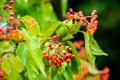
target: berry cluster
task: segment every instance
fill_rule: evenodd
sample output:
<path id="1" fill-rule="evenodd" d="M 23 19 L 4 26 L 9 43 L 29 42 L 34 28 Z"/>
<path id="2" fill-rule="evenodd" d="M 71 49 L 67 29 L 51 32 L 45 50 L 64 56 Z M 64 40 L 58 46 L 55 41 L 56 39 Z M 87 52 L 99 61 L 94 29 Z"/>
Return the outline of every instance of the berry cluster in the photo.
<path id="1" fill-rule="evenodd" d="M 81 11 L 77 12 L 73 12 L 72 7 L 71 9 L 70 7 L 69 12 L 67 12 L 66 16 L 67 20 L 66 22 L 67 24 L 70 20 L 74 20 L 74 21 L 77 25 L 79 22 L 82 26 L 86 26 L 87 30 L 87 32 L 91 34 L 92 35 L 93 35 L 97 28 L 98 22 L 96 19 L 99 17 L 96 15 L 96 10 L 93 10 L 91 14 L 91 16 L 84 16 L 83 12 Z M 90 22 L 89 20 L 88 22 L 87 18 L 91 18 Z"/>
<path id="2" fill-rule="evenodd" d="M 1 13 L 0 16 L 0 23 L 2 24 L 6 24 L 4 25 L 0 25 L 0 38 L 4 38 L 8 40 L 9 40 L 13 39 L 17 41 L 21 41 L 23 37 L 23 35 L 21 31 L 19 30 L 20 22 L 19 20 L 15 18 L 15 11 L 14 4 L 14 0 L 10 0 L 10 4 L 7 4 L 3 6 L 3 10 L 5 10 L 9 12 L 8 16 L 4 15 L 4 13 Z M 6 23 L 5 21 L 4 23 L 4 19 L 7 19 Z"/>
<path id="3" fill-rule="evenodd" d="M 43 54 L 43 58 L 49 61 L 49 65 L 51 66 L 52 65 L 56 67 L 57 68 L 60 66 L 62 66 L 62 63 L 65 62 L 69 63 L 70 62 L 70 58 L 74 58 L 75 56 L 72 54 L 69 53 L 73 51 L 72 50 L 69 46 L 66 46 L 66 51 L 61 49 L 63 48 L 63 47 L 62 43 L 57 42 L 56 40 L 61 37 L 58 35 L 56 35 L 54 36 L 49 40 L 49 44 L 47 46 L 48 49 L 45 49 L 48 51 L 44 51 Z"/>

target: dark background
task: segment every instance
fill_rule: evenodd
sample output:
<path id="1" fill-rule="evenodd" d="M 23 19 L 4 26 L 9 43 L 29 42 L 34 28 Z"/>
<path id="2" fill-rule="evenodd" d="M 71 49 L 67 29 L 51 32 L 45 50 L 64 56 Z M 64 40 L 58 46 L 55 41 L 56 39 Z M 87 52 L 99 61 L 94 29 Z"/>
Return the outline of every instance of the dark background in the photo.
<path id="1" fill-rule="evenodd" d="M 97 57 L 96 64 L 99 69 L 103 69 L 106 65 L 107 66 L 110 68 L 110 76 L 109 80 L 118 80 L 120 76 L 119 77 L 120 73 L 120 62 L 119 64 L 120 58 L 120 44 L 119 46 L 120 42 L 120 0 L 69 0 L 69 7 L 73 8 L 76 11 L 81 10 L 83 11 L 85 15 L 91 15 L 89 14 L 93 11 L 92 10 L 96 9 L 98 13 L 97 13 L 99 17 L 98 19 L 99 23 L 98 29 L 95 34 L 94 36 L 100 46 L 103 50 L 104 51 L 109 54 L 108 55 L 107 57 L 101 56 L 103 57 Z"/>

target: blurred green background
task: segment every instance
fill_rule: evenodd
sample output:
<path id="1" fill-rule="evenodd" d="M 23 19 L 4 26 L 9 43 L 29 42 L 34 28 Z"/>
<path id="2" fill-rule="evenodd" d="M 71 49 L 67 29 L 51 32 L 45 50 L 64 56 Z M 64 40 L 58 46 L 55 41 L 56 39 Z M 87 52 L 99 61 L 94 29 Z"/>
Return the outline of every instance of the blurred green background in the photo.
<path id="1" fill-rule="evenodd" d="M 19 16 L 30 15 L 36 19 L 42 27 L 40 28 L 47 28 L 49 27 L 48 24 L 50 25 L 50 23 L 54 22 L 57 20 L 64 20 L 65 18 L 65 14 L 68 9 L 69 8 L 73 8 L 74 11 L 78 11 L 81 10 L 83 11 L 85 15 L 90 15 L 92 11 L 92 10 L 96 9 L 97 11 L 98 16 L 99 16 L 98 20 L 99 22 L 98 29 L 95 34 L 94 36 L 96 40 L 100 46 L 103 50 L 104 51 L 110 55 L 106 57 L 102 56 L 103 57 L 97 57 L 96 64 L 98 68 L 102 70 L 105 66 L 108 66 L 110 69 L 110 75 L 111 75 L 109 80 L 118 80 L 120 76 L 119 77 L 120 69 L 120 62 L 119 64 L 120 58 L 119 59 L 120 53 L 119 52 L 120 48 L 119 44 L 120 38 L 120 32 L 119 34 L 120 26 L 120 0 L 50 0 L 51 4 L 46 2 L 49 2 L 49 0 L 44 0 L 45 3 L 42 2 L 42 0 L 15 0 L 16 4 L 15 5 L 17 12 L 18 15 L 19 13 Z M 0 0 L 0 5 L 2 5 L 9 2 L 9 0 Z M 17 15 L 16 17 L 18 17 Z M 76 37 L 78 37 L 77 35 Z"/>

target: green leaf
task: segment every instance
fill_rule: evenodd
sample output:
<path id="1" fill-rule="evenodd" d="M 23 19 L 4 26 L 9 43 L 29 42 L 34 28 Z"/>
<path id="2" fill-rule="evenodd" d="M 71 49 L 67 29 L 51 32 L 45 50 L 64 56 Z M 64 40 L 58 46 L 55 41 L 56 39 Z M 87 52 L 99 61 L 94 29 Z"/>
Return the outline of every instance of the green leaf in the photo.
<path id="1" fill-rule="evenodd" d="M 9 78 L 6 80 L 22 80 L 22 78 L 19 73 L 23 71 L 24 68 L 21 61 L 20 62 L 20 58 L 17 56 L 12 55 L 14 54 L 8 53 L 10 54 L 5 54 L 7 55 L 3 58 L 2 63 L 2 68 L 5 72 L 7 74 L 7 78 Z M 14 76 L 14 77 L 13 78 L 13 76 Z"/>
<path id="2" fill-rule="evenodd" d="M 53 25 L 47 29 L 43 34 L 42 32 L 42 37 L 45 38 L 47 38 L 53 35 L 53 34 L 56 30 L 61 24 L 61 23 L 62 22 L 58 21 L 54 23 L 53 24 Z"/>
<path id="3" fill-rule="evenodd" d="M 37 21 L 33 18 L 32 17 L 27 15 L 27 16 L 22 17 L 21 20 L 25 25 L 28 31 L 32 34 L 36 36 L 40 36 L 40 31 L 41 33 L 40 28 L 40 26 L 39 26 Z"/>
<path id="4" fill-rule="evenodd" d="M 93 55 L 108 55 L 106 53 L 101 50 L 101 49 L 92 35 L 90 35 L 91 40 L 90 43 L 91 44 L 90 47 L 91 51 Z"/>
<path id="5" fill-rule="evenodd" d="M 93 37 L 93 36 L 86 32 L 83 32 L 85 39 L 85 46 L 88 59 L 91 65 L 94 66 L 95 60 L 95 55 L 108 55 L 102 51 Z"/>
<path id="6" fill-rule="evenodd" d="M 2 41 L 1 43 L 0 41 L 0 57 L 1 57 L 3 53 L 8 52 L 12 52 L 13 51 L 13 47 L 9 44 L 10 43 L 6 41 Z"/>
<path id="7" fill-rule="evenodd" d="M 74 74 L 78 74 L 78 64 L 75 59 L 72 59 L 71 62 L 71 69 Z"/>
<path id="8" fill-rule="evenodd" d="M 32 35 L 27 31 L 24 29 L 22 30 L 25 35 L 24 37 L 26 46 L 27 46 L 29 55 L 27 55 L 31 57 L 29 58 L 33 58 L 30 60 L 35 64 L 36 68 L 40 70 L 45 77 L 46 77 L 44 64 L 42 58 L 42 53 L 41 55 L 42 52 L 40 48 L 40 42 L 39 38 Z"/>
<path id="9" fill-rule="evenodd" d="M 54 80 L 65 80 L 64 77 L 63 77 L 61 72 L 59 70 L 53 79 Z"/>
<path id="10" fill-rule="evenodd" d="M 31 56 L 28 48 L 26 44 L 24 43 L 19 43 L 16 51 L 16 55 L 18 55 L 22 61 L 22 62 L 25 67 L 27 71 L 26 72 L 26 76 L 30 79 L 28 80 L 33 80 L 37 78 L 38 72 L 37 68 L 36 67 L 34 61 L 33 63 L 33 59 L 32 56 Z"/>
<path id="11" fill-rule="evenodd" d="M 43 74 L 40 74 L 36 80 L 46 80 L 47 79 L 48 80 L 48 78 L 45 78 Z"/>
<path id="12" fill-rule="evenodd" d="M 78 66 L 80 66 L 81 62 L 80 64 L 80 59 L 78 55 L 78 51 L 76 49 L 74 45 L 71 41 L 67 41 L 68 45 L 72 48 L 72 54 L 76 55 L 75 56 L 75 58 L 71 60 L 71 64 L 72 72 L 75 74 L 79 73 L 78 72 Z"/>
<path id="13" fill-rule="evenodd" d="M 70 66 L 68 65 L 66 69 L 66 71 L 69 77 L 69 80 L 73 80 L 73 74 Z"/>
<path id="14" fill-rule="evenodd" d="M 69 34 L 65 36 L 62 40 L 62 41 L 66 41 L 74 38 L 73 34 Z"/>
<path id="15" fill-rule="evenodd" d="M 48 74 L 52 80 L 54 77 L 57 73 L 58 69 L 56 67 L 52 66 L 50 67 L 49 68 L 49 74 Z"/>
<path id="16" fill-rule="evenodd" d="M 73 34 L 76 34 L 78 30 L 79 30 L 81 26 L 78 24 L 69 25 L 71 24 L 67 25 L 69 28 L 68 32 L 67 33 L 63 39 L 61 40 L 63 41 L 68 40 L 74 38 Z M 70 21 L 70 23 L 71 23 L 71 22 Z M 72 27 L 71 28 L 71 26 L 72 26 Z"/>
<path id="17" fill-rule="evenodd" d="M 68 30 L 67 26 L 63 25 L 62 25 L 56 30 L 56 34 L 60 34 L 58 35 L 63 36 L 68 32 Z"/>
<path id="18" fill-rule="evenodd" d="M 68 74 L 65 68 L 60 67 L 60 72 L 61 70 L 62 76 L 63 76 L 65 80 L 68 80 L 69 78 Z"/>
<path id="19" fill-rule="evenodd" d="M 90 42 L 90 37 L 88 33 L 84 32 L 83 32 L 85 39 L 85 45 L 87 56 L 88 59 L 92 67 L 94 67 L 96 57 L 95 59 L 95 57 L 91 52 L 90 45 L 92 45 L 88 42 Z"/>
<path id="20" fill-rule="evenodd" d="M 64 20 L 63 23 L 65 25 L 69 27 L 69 29 L 73 28 L 73 24 L 74 26 L 73 21 L 74 20 L 70 20 L 67 24 L 66 21 L 68 20 Z"/>

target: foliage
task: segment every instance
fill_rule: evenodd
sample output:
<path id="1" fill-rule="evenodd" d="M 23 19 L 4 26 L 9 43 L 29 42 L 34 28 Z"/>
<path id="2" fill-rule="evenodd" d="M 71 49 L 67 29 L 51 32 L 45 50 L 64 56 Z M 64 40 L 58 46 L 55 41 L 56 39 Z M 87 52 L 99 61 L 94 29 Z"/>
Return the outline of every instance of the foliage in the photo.
<path id="1" fill-rule="evenodd" d="M 85 42 L 85 46 L 88 60 L 90 64 L 89 66 L 94 69 L 95 61 L 95 57 L 98 56 L 103 55 L 107 55 L 100 48 L 94 38 L 93 35 L 96 30 L 98 21 L 96 21 L 97 17 L 95 9 L 92 13 L 91 18 L 90 16 L 91 20 L 89 23 L 86 16 L 84 16 L 82 12 L 74 12 L 71 8 L 67 13 L 66 17 L 67 19 L 63 21 L 59 21 L 53 10 L 53 7 L 49 0 L 36 0 L 38 1 L 32 0 L 20 0 L 22 1 L 16 0 L 15 3 L 16 3 L 14 6 L 14 0 L 10 0 L 10 4 L 8 5 L 4 5 L 2 11 L 4 12 L 0 12 L 0 22 L 1 24 L 5 23 L 5 26 L 3 25 L 0 26 L 0 61 L 1 59 L 0 66 L 0 70 L 4 71 L 4 75 L 2 75 L 2 80 L 55 80 L 74 80 L 73 75 L 79 73 L 78 68 L 78 66 L 82 66 L 83 64 L 81 58 L 79 58 L 78 52 L 73 43 L 71 40 L 77 32 L 80 32 L 84 34 Z M 64 17 L 67 10 L 67 4 L 68 0 L 61 0 L 61 13 Z M 81 30 L 81 26 L 85 26 L 86 30 L 85 31 Z M 1 5 L 6 3 L 5 2 L 4 0 L 1 1 Z M 5 14 L 1 14 L 6 12 L 8 17 L 4 17 Z M 21 6 L 23 4 L 27 4 L 25 5 Z M 18 11 L 16 14 L 16 10 Z M 32 12 L 28 11 L 32 10 Z"/>

